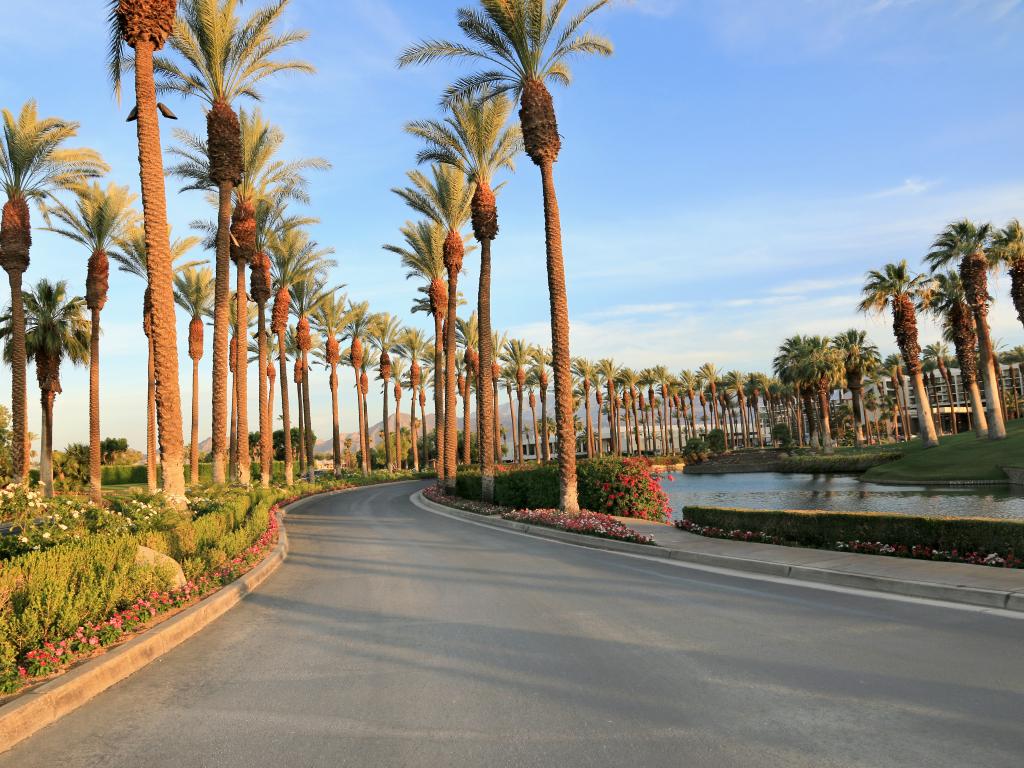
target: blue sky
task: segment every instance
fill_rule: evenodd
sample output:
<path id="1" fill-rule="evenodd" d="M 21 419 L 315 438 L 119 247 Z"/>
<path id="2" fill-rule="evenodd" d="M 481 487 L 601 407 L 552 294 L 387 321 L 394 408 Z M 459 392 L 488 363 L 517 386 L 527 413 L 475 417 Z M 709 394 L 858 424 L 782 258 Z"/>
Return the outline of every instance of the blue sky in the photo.
<path id="1" fill-rule="evenodd" d="M 1024 164 L 1020 147 L 1024 109 L 1017 95 L 1024 56 L 1021 0 L 622 0 L 597 16 L 592 27 L 616 43 L 613 58 L 578 61 L 574 87 L 554 92 L 564 147 L 556 169 L 569 282 L 574 354 L 609 356 L 636 367 L 664 363 L 677 370 L 711 360 L 722 368 L 767 369 L 779 340 L 792 333 L 831 333 L 853 325 L 865 326 L 885 352 L 894 349 L 887 319 L 865 319 L 853 310 L 864 270 L 901 257 L 918 262 L 937 230 L 963 215 L 1001 224 L 1023 212 Z M 399 241 L 398 228 L 410 215 L 389 188 L 401 184 L 418 148 L 402 131 L 404 121 L 435 115 L 438 95 L 457 70 L 444 66 L 398 71 L 393 61 L 403 47 L 421 37 L 452 36 L 457 1 L 439 0 L 293 0 L 286 23 L 310 30 L 310 40 L 295 52 L 315 64 L 318 75 L 285 77 L 265 87 L 262 111 L 287 132 L 289 156 L 324 155 L 335 167 L 311 180 L 317 240 L 338 250 L 335 278 L 353 297 L 430 329 L 429 318 L 407 314 L 415 288 L 381 244 Z M 0 106 L 14 110 L 35 97 L 42 113 L 80 121 L 80 143 L 100 149 L 112 167 L 111 179 L 138 187 L 134 129 L 123 121 L 130 105 L 114 103 L 104 78 L 105 17 L 100 3 L 15 1 L 0 32 Z M 549 344 L 539 174 L 525 157 L 499 199 L 502 231 L 494 246 L 495 326 Z M 102 432 L 144 444 L 145 364 L 141 320 L 142 282 L 117 273 L 103 317 Z M 60 276 L 83 292 L 87 253 L 47 233 L 37 232 L 27 281 Z M 68 369 L 57 407 L 55 446 L 87 437 L 86 371 Z M 181 193 L 169 179 L 169 212 L 176 234 L 185 233 L 189 220 L 209 215 L 201 194 Z M 1009 346 L 1024 343 L 1002 276 L 992 317 L 994 335 Z M 205 126 L 199 103 L 166 99 L 182 120 L 163 124 L 166 147 L 174 124 L 199 133 Z M 314 371 L 314 430 L 328 436 L 330 417 L 325 373 Z M 204 438 L 209 424 L 208 358 L 201 367 Z M 355 429 L 347 378 L 343 378 L 342 429 Z M 180 329 L 183 394 L 189 395 L 184 317 Z M 30 373 L 30 428 L 38 431 L 37 391 Z M 470 257 L 463 284 L 475 287 L 477 271 Z M 7 374 L 0 378 L 0 400 L 10 402 Z M 925 342 L 938 334 L 923 324 Z"/>

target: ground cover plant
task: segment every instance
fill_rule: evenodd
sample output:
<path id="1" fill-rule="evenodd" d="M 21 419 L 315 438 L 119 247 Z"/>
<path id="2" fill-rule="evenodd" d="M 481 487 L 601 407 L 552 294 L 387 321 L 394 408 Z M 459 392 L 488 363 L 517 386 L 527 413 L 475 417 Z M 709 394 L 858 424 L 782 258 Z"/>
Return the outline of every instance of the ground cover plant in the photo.
<path id="1" fill-rule="evenodd" d="M 578 513 L 568 513 L 555 509 L 515 509 L 477 500 L 469 500 L 451 496 L 435 486 L 425 490 L 424 493 L 431 501 L 487 516 L 499 516 L 503 519 L 562 530 L 574 533 L 640 544 L 653 545 L 655 539 L 638 533 L 611 515 L 582 510 Z"/>

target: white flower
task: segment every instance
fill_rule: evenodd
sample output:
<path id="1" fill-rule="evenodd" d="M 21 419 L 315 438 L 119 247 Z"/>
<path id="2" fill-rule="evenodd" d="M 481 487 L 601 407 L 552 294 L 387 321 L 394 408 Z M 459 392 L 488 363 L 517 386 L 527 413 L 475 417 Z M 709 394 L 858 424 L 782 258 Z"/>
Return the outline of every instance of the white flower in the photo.
<path id="1" fill-rule="evenodd" d="M 58 524 L 58 526 L 62 531 L 66 531 L 68 528 L 69 527 L 63 524 Z"/>
<path id="2" fill-rule="evenodd" d="M 42 538 L 46 539 L 50 539 L 51 537 L 50 533 L 49 532 L 45 532 L 42 534 Z"/>
<path id="3" fill-rule="evenodd" d="M 29 539 L 27 537 L 23 536 L 22 536 L 18 538 L 21 543 L 28 543 Z"/>

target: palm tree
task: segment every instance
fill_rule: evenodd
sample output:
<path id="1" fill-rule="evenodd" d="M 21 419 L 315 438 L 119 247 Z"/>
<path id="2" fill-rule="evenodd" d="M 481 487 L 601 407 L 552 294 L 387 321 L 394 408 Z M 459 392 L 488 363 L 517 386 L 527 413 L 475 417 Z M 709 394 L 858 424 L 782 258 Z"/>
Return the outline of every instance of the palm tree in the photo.
<path id="1" fill-rule="evenodd" d="M 922 441 L 927 449 L 939 445 L 923 380 L 916 317 L 915 305 L 926 288 L 926 277 L 911 271 L 905 259 L 897 264 L 887 264 L 880 270 L 868 271 L 862 292 L 863 297 L 858 307 L 860 311 L 879 313 L 889 306 L 893 314 L 893 327 L 896 340 L 908 372 L 913 382 Z"/>
<path id="2" fill-rule="evenodd" d="M 461 171 L 450 165 L 435 164 L 432 168 L 432 180 L 417 170 L 407 173 L 413 186 L 393 189 L 411 208 L 447 230 L 443 246 L 443 256 L 448 282 L 447 310 L 446 315 L 448 320 L 444 335 L 445 367 L 445 397 L 444 404 L 445 426 L 443 474 L 445 487 L 454 489 L 456 468 L 457 431 L 455 357 L 455 321 L 458 299 L 458 274 L 462 268 L 465 250 L 462 229 L 471 217 L 472 186 Z"/>
<path id="3" fill-rule="evenodd" d="M 367 427 L 364 417 L 364 406 L 361 379 L 364 354 L 362 339 L 367 333 L 373 317 L 369 312 L 369 302 L 350 303 L 348 317 L 344 332 L 344 338 L 351 341 L 349 352 L 349 362 L 354 371 L 355 381 L 357 417 L 360 441 L 359 448 L 361 455 L 361 468 L 364 475 L 368 474 L 370 470 L 369 445 L 366 439 Z"/>
<path id="4" fill-rule="evenodd" d="M 456 343 L 464 349 L 461 361 L 463 376 L 459 383 L 459 389 L 463 399 L 463 462 L 467 465 L 471 464 L 471 445 L 472 439 L 470 419 L 470 403 L 468 397 L 469 389 L 474 382 L 479 390 L 479 370 L 480 360 L 478 350 L 481 345 L 477 312 L 473 311 L 468 319 L 456 318 Z M 482 430 L 478 424 L 478 438 L 482 438 Z M 478 406 L 477 418 L 478 422 L 482 415 Z"/>
<path id="5" fill-rule="evenodd" d="M 143 300 L 143 329 L 147 338 L 148 376 L 147 399 L 147 485 L 150 492 L 157 491 L 157 425 L 154 335 L 152 331 L 152 310 L 151 291 L 147 283 Z M 109 257 L 118 264 L 119 270 L 148 281 L 148 259 L 146 247 L 146 233 L 142 227 L 135 227 L 117 244 L 119 250 L 110 252 Z M 190 236 L 185 238 L 177 238 L 170 244 L 171 262 L 175 273 L 202 262 L 179 263 L 189 251 L 202 241 L 199 237 Z"/>
<path id="6" fill-rule="evenodd" d="M 576 35 L 588 18 L 610 0 L 595 0 L 560 27 L 559 22 L 566 3 L 560 0 L 549 6 L 546 0 L 481 0 L 481 10 L 466 8 L 458 10 L 458 23 L 471 44 L 427 40 L 406 50 L 399 60 L 400 66 L 441 60 L 467 58 L 495 68 L 463 77 L 448 89 L 448 101 L 484 94 L 493 98 L 511 91 L 521 103 L 520 116 L 525 151 L 541 171 L 545 218 L 547 267 L 552 333 L 552 352 L 555 381 L 556 417 L 560 478 L 560 508 L 569 512 L 578 512 L 573 401 L 568 310 L 558 206 L 552 169 L 561 147 L 553 101 L 545 83 L 549 81 L 565 85 L 570 84 L 569 58 L 585 54 L 611 55 L 611 43 L 589 32 Z"/>
<path id="7" fill-rule="evenodd" d="M 101 470 L 99 379 L 99 361 L 100 314 L 107 300 L 109 277 L 109 262 L 107 251 L 119 241 L 125 238 L 137 222 L 137 214 L 132 207 L 136 198 L 127 188 L 111 184 L 105 189 L 95 184 L 75 186 L 76 202 L 74 208 L 60 202 L 46 211 L 47 223 L 55 219 L 59 225 L 46 228 L 89 249 L 85 300 L 91 314 L 89 419 L 90 427 L 89 467 L 91 500 L 97 504 L 102 501 Z"/>
<path id="8" fill-rule="evenodd" d="M 318 274 L 292 284 L 289 290 L 291 301 L 291 312 L 296 318 L 296 338 L 301 358 L 301 388 L 305 460 L 308 482 L 315 481 L 315 441 L 312 427 L 310 383 L 309 378 L 309 359 L 314 347 L 319 345 L 319 338 L 314 338 L 311 332 L 310 318 L 317 310 L 323 301 L 329 298 L 338 288 L 328 288 L 323 277 Z M 318 249 L 325 254 L 333 253 L 333 249 Z"/>
<path id="9" fill-rule="evenodd" d="M 596 444 L 599 453 L 599 443 L 595 444 L 593 429 L 593 422 L 591 416 L 591 390 L 596 380 L 598 374 L 597 367 L 592 361 L 582 357 L 576 357 L 573 364 L 573 373 L 579 379 L 581 386 L 585 411 L 587 450 L 587 457 L 592 459 L 595 455 L 595 446 Z M 598 424 L 600 428 L 600 412 L 598 418 Z"/>
<path id="10" fill-rule="evenodd" d="M 293 457 L 288 390 L 286 383 L 288 379 L 286 334 L 292 301 L 291 293 L 294 286 L 312 281 L 322 281 L 323 272 L 335 263 L 328 259 L 330 249 L 321 249 L 300 226 L 287 227 L 279 233 L 273 233 L 268 242 L 271 260 L 271 270 L 276 290 L 271 319 L 271 330 L 278 338 L 284 447 L 285 484 L 290 486 L 294 480 Z"/>
<path id="11" fill-rule="evenodd" d="M 175 117 L 166 107 L 157 103 L 154 70 L 154 52 L 161 49 L 175 28 L 177 4 L 174 0 L 109 0 L 109 71 L 116 95 L 120 93 L 120 77 L 124 67 L 123 54 L 125 45 L 134 49 L 133 64 L 136 103 L 128 119 L 136 121 L 144 226 L 145 249 L 148 256 L 147 285 L 149 296 L 150 337 L 155 381 L 154 395 L 165 492 L 178 504 L 183 504 L 184 485 L 182 421 L 177 346 L 177 335 L 173 291 L 173 264 L 167 213 L 162 151 L 157 111 L 169 118 Z M 227 345 L 225 316 L 223 334 Z"/>
<path id="12" fill-rule="evenodd" d="M 332 431 L 333 465 L 335 477 L 340 476 L 342 467 L 337 367 L 340 361 L 340 346 L 339 339 L 350 320 L 351 309 L 345 294 L 338 295 L 336 291 L 324 297 L 313 313 L 313 328 L 325 339 L 324 354 L 324 362 L 330 373 L 329 380 L 332 403 Z"/>
<path id="13" fill-rule="evenodd" d="M 498 219 L 493 178 L 502 169 L 514 172 L 514 159 L 521 148 L 521 133 L 518 124 L 507 125 L 514 104 L 507 97 L 486 93 L 476 99 L 458 99 L 448 104 L 450 113 L 443 121 L 433 120 L 414 122 L 405 126 L 408 132 L 423 139 L 428 146 L 417 155 L 418 162 L 440 163 L 454 167 L 463 173 L 474 187 L 471 218 L 475 237 L 481 246 L 481 264 L 478 294 L 478 310 L 480 339 L 477 390 L 481 436 L 493 432 L 496 403 L 493 397 L 492 370 L 496 350 L 491 345 L 490 291 L 491 269 L 491 245 L 498 233 Z M 482 497 L 485 501 L 493 501 L 494 465 L 495 457 L 491 440 L 481 439 Z"/>
<path id="14" fill-rule="evenodd" d="M 701 386 L 701 379 L 697 374 L 690 370 L 682 370 L 677 377 L 689 401 L 690 423 L 691 431 L 695 437 L 697 433 L 695 404 L 697 391 Z"/>
<path id="15" fill-rule="evenodd" d="M 407 278 L 418 278 L 424 281 L 417 291 L 425 295 L 413 303 L 413 312 L 425 312 L 434 319 L 434 357 L 432 361 L 435 414 L 435 427 L 438 457 L 438 483 L 444 482 L 444 386 L 443 379 L 445 367 L 444 354 L 444 327 L 448 309 L 448 289 L 445 282 L 446 272 L 444 257 L 444 246 L 446 235 L 444 226 L 431 220 L 413 223 L 408 221 L 401 229 L 405 242 L 405 246 L 385 245 L 384 249 L 399 255 Z"/>
<path id="16" fill-rule="evenodd" d="M 245 303 L 245 264 L 254 252 L 252 213 L 240 206 L 234 233 L 238 245 L 232 254 L 232 188 L 242 182 L 244 167 L 241 127 L 232 105 L 242 97 L 259 99 L 259 87 L 266 78 L 285 71 L 312 73 L 313 67 L 306 62 L 273 58 L 284 49 L 308 37 L 304 31 L 294 30 L 278 35 L 272 29 L 281 20 L 289 0 L 278 0 L 257 10 L 244 22 L 235 13 L 239 0 L 181 0 L 170 46 L 185 62 L 185 67 L 166 57 L 155 57 L 153 65 L 160 78 L 157 90 L 175 92 L 187 97 L 197 97 L 209 107 L 206 115 L 209 168 L 208 183 L 217 188 L 218 206 L 216 245 L 216 287 L 213 354 L 213 479 L 216 484 L 225 481 L 225 433 L 228 337 L 229 258 L 235 257 L 238 268 L 237 303 Z M 244 365 L 236 365 L 239 389 L 245 387 Z"/>
<path id="17" fill-rule="evenodd" d="M 710 395 L 710 400 L 713 404 L 717 402 L 717 384 L 719 377 L 719 373 L 717 367 L 712 363 L 705 363 L 698 369 L 697 374 L 701 388 L 706 388 Z M 711 412 L 712 418 L 712 428 L 719 428 L 717 410 L 713 407 Z M 707 419 L 705 414 L 705 428 Z"/>
<path id="18" fill-rule="evenodd" d="M 175 297 L 178 304 L 191 318 L 189 326 L 189 356 L 193 362 L 192 381 L 192 411 L 190 456 L 191 484 L 196 485 L 200 482 L 199 467 L 199 363 L 203 354 L 204 331 L 203 318 L 212 315 L 214 292 L 214 275 L 209 267 L 198 268 L 190 266 L 175 275 Z"/>
<path id="19" fill-rule="evenodd" d="M 518 406 L 516 423 L 519 427 L 516 431 L 516 440 L 518 461 L 523 464 L 523 421 L 524 391 L 527 375 L 527 368 L 530 364 L 533 354 L 533 346 L 521 339 L 509 339 L 506 344 L 504 351 L 501 357 L 504 363 L 514 371 L 514 377 Z"/>
<path id="20" fill-rule="evenodd" d="M 388 389 L 392 375 L 392 362 L 389 355 L 398 345 L 403 331 L 399 318 L 393 316 L 388 313 L 380 313 L 375 316 L 368 333 L 368 339 L 370 343 L 380 354 L 378 376 L 383 382 L 383 420 L 385 447 L 385 458 L 388 471 L 393 471 L 394 467 L 391 454 L 388 399 Z"/>
<path id="21" fill-rule="evenodd" d="M 66 358 L 74 365 L 83 364 L 88 360 L 90 345 L 90 327 L 85 315 L 86 302 L 82 297 L 67 297 L 67 285 L 63 280 L 53 284 L 42 278 L 32 290 L 24 292 L 21 298 L 25 311 L 24 337 L 26 353 L 33 358 L 41 396 L 42 422 L 40 459 L 40 475 L 46 497 L 53 497 L 52 448 L 54 398 L 62 391 L 59 376 L 60 363 Z M 7 362 L 13 360 L 15 327 L 13 305 L 0 320 L 0 337 L 6 340 L 4 352 Z"/>
<path id="22" fill-rule="evenodd" d="M 399 341 L 398 350 L 410 363 L 409 375 L 410 395 L 410 429 L 412 433 L 412 453 L 414 470 L 419 473 L 420 467 L 420 460 L 415 432 L 417 424 L 416 407 L 418 394 L 422 393 L 422 369 L 420 361 L 427 358 L 432 342 L 421 329 L 414 328 L 407 328 L 403 333 Z M 425 420 L 425 413 L 420 416 Z"/>
<path id="23" fill-rule="evenodd" d="M 364 428 L 365 428 L 363 439 L 369 450 L 372 450 L 369 434 L 369 422 L 367 401 L 367 397 L 369 390 L 369 371 L 379 367 L 380 355 L 374 348 L 367 348 L 363 350 L 362 360 L 362 364 L 360 372 L 360 389 L 362 397 L 362 412 Z M 367 464 L 370 467 L 372 463 L 368 457 Z M 371 323 L 374 316 L 371 315 Z"/>
<path id="24" fill-rule="evenodd" d="M 402 430 L 400 422 L 402 389 L 402 378 L 405 374 L 405 361 L 394 355 L 391 359 L 391 376 L 394 380 L 393 391 L 395 402 L 395 457 L 394 464 L 396 470 L 400 471 L 404 469 L 404 456 L 402 444 Z"/>
<path id="25" fill-rule="evenodd" d="M 977 337 L 972 312 L 967 304 L 959 274 L 951 271 L 937 273 L 933 276 L 921 300 L 921 309 L 942 318 L 945 336 L 953 343 L 959 366 L 962 386 L 970 395 L 972 420 L 977 437 L 982 438 L 988 435 L 987 419 L 977 380 Z"/>
<path id="26" fill-rule="evenodd" d="M 619 434 L 617 409 L 615 405 L 616 393 L 616 387 L 621 368 L 612 358 L 605 358 L 598 361 L 597 366 L 600 375 L 604 381 L 607 391 L 607 414 L 610 442 L 610 451 L 618 455 L 622 453 Z"/>
<path id="27" fill-rule="evenodd" d="M 958 433 L 954 408 L 956 399 L 951 376 L 946 361 L 949 356 L 949 348 L 947 342 L 941 341 L 927 345 L 922 352 L 925 361 L 934 364 L 945 384 L 949 406 L 949 411 L 951 422 L 951 430 L 954 435 Z M 937 404 L 937 409 L 941 415 L 941 409 Z"/>
<path id="28" fill-rule="evenodd" d="M 992 228 L 990 224 L 976 224 L 966 219 L 949 224 L 936 239 L 925 259 L 934 272 L 957 262 L 966 301 L 973 313 L 980 354 L 980 363 L 985 399 L 989 439 L 997 440 L 1006 438 L 1006 432 L 999 391 L 998 371 L 994 361 L 994 354 L 988 321 L 989 301 L 987 272 L 989 268 L 989 260 L 986 252 L 992 237 Z"/>
<path id="29" fill-rule="evenodd" d="M 67 190 L 82 184 L 85 180 L 102 175 L 109 169 L 98 153 L 90 149 L 72 149 L 62 146 L 77 134 L 78 123 L 55 118 L 39 118 L 36 101 L 28 100 L 16 118 L 9 110 L 3 110 L 3 139 L 0 143 L 0 181 L 5 197 L 0 225 L 0 265 L 8 274 L 11 296 L 12 325 L 11 348 L 12 388 L 12 468 L 14 481 L 20 483 L 27 479 L 26 374 L 25 317 L 22 302 L 22 279 L 28 268 L 31 237 L 30 202 L 35 202 L 43 211 L 56 192 Z"/>
<path id="30" fill-rule="evenodd" d="M 625 393 L 623 400 L 626 411 L 626 420 L 627 450 L 629 450 L 629 426 L 631 416 L 634 435 L 633 452 L 639 455 L 642 451 L 639 432 L 639 425 L 637 417 L 637 405 L 638 401 L 637 392 L 639 381 L 639 374 L 633 368 L 623 367 L 619 374 L 618 383 L 622 385 Z"/>
<path id="31" fill-rule="evenodd" d="M 290 201 L 309 203 L 307 170 L 329 170 L 330 164 L 322 158 L 309 158 L 287 161 L 278 158 L 285 139 L 283 131 L 265 120 L 257 108 L 251 112 L 239 111 L 241 179 L 233 185 L 234 209 L 231 220 L 231 256 L 237 264 L 236 312 L 240 312 L 247 300 L 244 281 L 246 263 L 251 267 L 250 292 L 259 309 L 258 339 L 266 339 L 266 304 L 270 297 L 271 286 L 270 267 L 266 253 L 269 237 L 276 230 L 315 223 L 315 218 L 285 216 L 285 208 Z M 168 171 L 188 182 L 181 190 L 212 190 L 214 173 L 209 143 L 197 136 L 178 129 L 175 134 L 179 144 L 170 150 L 179 162 Z M 268 419 L 267 393 L 261 376 L 259 398 L 261 449 L 261 482 L 266 487 L 270 481 L 271 426 Z M 246 366 L 239 360 L 235 360 L 235 398 L 239 404 L 238 419 L 240 429 L 244 432 L 248 430 Z M 217 249 L 218 222 L 203 222 L 201 227 L 210 237 L 208 244 L 211 249 Z M 259 366 L 262 371 L 267 364 L 265 344 Z M 241 466 L 240 471 L 244 483 L 248 477 L 247 466 Z M 211 194 L 210 201 L 215 207 L 219 201 Z"/>
<path id="32" fill-rule="evenodd" d="M 725 374 L 723 381 L 728 393 L 736 398 L 741 423 L 741 427 L 744 447 L 748 447 L 747 442 L 749 434 L 749 430 L 747 422 L 746 405 L 746 395 L 745 391 L 746 377 L 741 371 L 734 370 Z"/>
<path id="33" fill-rule="evenodd" d="M 534 372 L 536 376 L 542 415 L 540 424 L 541 430 L 540 436 L 542 451 L 542 460 L 547 463 L 550 459 L 550 440 L 548 431 L 547 398 L 549 385 L 548 368 L 552 363 L 551 351 L 540 347 L 535 347 L 533 352 Z"/>
<path id="34" fill-rule="evenodd" d="M 863 447 L 864 441 L 863 420 L 864 422 L 863 384 L 865 376 L 869 375 L 880 365 L 881 361 L 877 347 L 869 341 L 865 331 L 851 328 L 832 338 L 832 344 L 841 353 L 845 374 L 846 387 L 851 391 L 854 432 L 855 447 Z"/>

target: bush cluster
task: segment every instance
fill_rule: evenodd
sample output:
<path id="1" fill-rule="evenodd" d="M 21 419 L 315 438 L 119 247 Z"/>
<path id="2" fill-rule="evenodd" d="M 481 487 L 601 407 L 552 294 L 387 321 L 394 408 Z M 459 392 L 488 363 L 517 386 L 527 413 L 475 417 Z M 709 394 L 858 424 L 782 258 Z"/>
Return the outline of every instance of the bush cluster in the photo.
<path id="1" fill-rule="evenodd" d="M 582 509 L 602 512 L 607 514 L 653 520 L 666 520 L 670 513 L 668 499 L 649 461 L 643 458 L 602 457 L 578 462 L 577 471 L 579 502 Z M 523 467 L 500 466 L 495 477 L 494 504 L 519 509 L 549 509 L 559 507 L 559 477 L 557 464 L 545 464 Z M 455 495 L 472 500 L 481 500 L 481 476 L 478 470 L 459 470 L 456 480 Z"/>
<path id="2" fill-rule="evenodd" d="M 779 460 L 777 471 L 792 473 L 863 473 L 872 467 L 898 460 L 903 457 L 900 451 L 879 451 L 870 453 L 858 454 L 836 454 L 830 455 L 818 454 L 796 455 Z"/>
<path id="3" fill-rule="evenodd" d="M 711 453 L 706 442 L 701 437 L 692 437 L 688 439 L 683 452 L 683 457 L 686 464 L 695 464 L 704 462 L 710 458 Z"/>
<path id="4" fill-rule="evenodd" d="M 935 550 L 968 552 L 979 551 L 1024 555 L 1024 521 L 974 518 L 943 518 L 892 514 L 787 510 L 759 510 L 687 506 L 683 508 L 683 519 L 701 526 L 728 530 L 756 531 L 780 540 L 806 546 L 833 548 L 837 542 L 878 541 L 894 546 L 927 547 Z"/>

